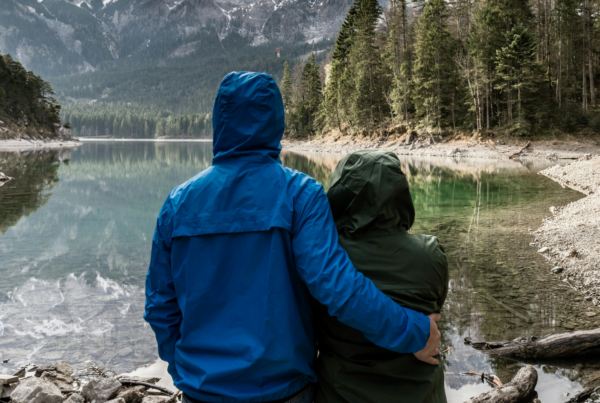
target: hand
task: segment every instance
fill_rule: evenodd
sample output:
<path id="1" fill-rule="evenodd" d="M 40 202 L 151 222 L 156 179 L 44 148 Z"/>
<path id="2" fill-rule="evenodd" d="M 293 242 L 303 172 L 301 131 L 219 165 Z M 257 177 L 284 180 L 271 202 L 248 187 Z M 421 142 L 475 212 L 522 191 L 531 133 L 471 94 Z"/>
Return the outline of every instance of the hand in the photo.
<path id="1" fill-rule="evenodd" d="M 441 314 L 435 313 L 427 316 L 430 318 L 430 335 L 426 345 L 424 349 L 413 354 L 416 358 L 426 363 L 433 365 L 438 365 L 439 361 L 433 357 L 440 353 L 439 346 L 439 342 L 441 338 L 441 334 L 438 329 L 436 324 L 441 318 Z"/>

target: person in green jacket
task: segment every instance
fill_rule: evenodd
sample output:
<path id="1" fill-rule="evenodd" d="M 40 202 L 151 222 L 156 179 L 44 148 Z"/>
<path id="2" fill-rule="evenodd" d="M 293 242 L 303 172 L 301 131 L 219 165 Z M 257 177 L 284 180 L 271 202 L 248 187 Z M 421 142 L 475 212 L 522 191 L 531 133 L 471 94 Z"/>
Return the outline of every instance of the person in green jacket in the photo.
<path id="1" fill-rule="evenodd" d="M 415 212 L 407 179 L 403 173 L 397 156 L 392 152 L 376 150 L 362 150 L 347 155 L 338 164 L 333 173 L 327 194 L 339 235 L 340 245 L 345 249 L 356 268 L 372 281 L 382 291 L 400 305 L 427 314 L 439 313 L 447 295 L 449 276 L 445 252 L 435 236 L 413 235 L 409 231 L 414 222 Z M 314 317 L 319 352 L 316 367 L 319 382 L 314 403 L 381 403 L 394 402 L 421 403 L 446 403 L 443 364 L 431 365 L 418 360 L 413 354 L 399 354 L 379 347 L 369 341 L 359 332 L 328 315 L 326 308 L 315 302 Z"/>

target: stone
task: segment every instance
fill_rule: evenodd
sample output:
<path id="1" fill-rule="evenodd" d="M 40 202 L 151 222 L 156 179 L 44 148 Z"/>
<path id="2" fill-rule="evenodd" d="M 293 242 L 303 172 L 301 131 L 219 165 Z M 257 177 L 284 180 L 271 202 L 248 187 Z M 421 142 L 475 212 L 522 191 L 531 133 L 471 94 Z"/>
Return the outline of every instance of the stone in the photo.
<path id="1" fill-rule="evenodd" d="M 28 135 L 24 135 L 23 134 L 22 139 L 27 140 L 31 140 L 29 136 Z"/>
<path id="2" fill-rule="evenodd" d="M 448 151 L 447 156 L 453 156 L 461 151 L 460 150 L 460 149 L 456 147 L 454 148 L 453 149 Z"/>
<path id="3" fill-rule="evenodd" d="M 65 361 L 58 361 L 53 364 L 52 365 L 57 373 L 67 376 L 72 376 L 75 372 L 75 370 L 70 364 Z"/>
<path id="4" fill-rule="evenodd" d="M 78 393 L 75 393 L 71 395 L 64 403 L 84 403 L 85 401 L 85 400 L 82 395 Z"/>
<path id="5" fill-rule="evenodd" d="M 117 379 L 111 378 L 100 378 L 98 379 L 93 379 L 83 387 L 81 392 L 85 399 L 92 401 L 96 400 L 96 403 L 103 403 L 116 397 L 123 387 Z"/>
<path id="6" fill-rule="evenodd" d="M 107 403 L 126 403 L 124 399 L 120 398 L 116 398 L 106 402 Z"/>
<path id="7" fill-rule="evenodd" d="M 576 326 L 574 325 L 576 324 L 570 323 L 564 323 L 563 326 L 565 329 L 572 330 L 574 330 Z"/>
<path id="8" fill-rule="evenodd" d="M 74 379 L 70 376 L 60 373 L 55 370 L 49 371 L 44 371 L 41 377 L 45 379 L 54 384 L 62 390 L 72 390 L 73 388 Z"/>
<path id="9" fill-rule="evenodd" d="M 497 144 L 500 145 L 505 145 L 505 142 L 503 141 L 497 141 Z"/>
<path id="10" fill-rule="evenodd" d="M 552 270 L 553 273 L 557 274 L 561 273 L 564 269 L 564 268 L 557 266 L 558 267 L 554 267 Z"/>
<path id="11" fill-rule="evenodd" d="M 585 315 L 589 317 L 593 317 L 597 315 L 595 312 L 586 312 Z"/>
<path id="12" fill-rule="evenodd" d="M 544 247 L 540 249 L 539 248 L 538 253 L 544 253 L 549 251 L 549 248 L 548 247 Z"/>
<path id="13" fill-rule="evenodd" d="M 0 391 L 0 399 L 4 400 L 8 400 L 13 392 L 17 386 L 17 384 L 12 384 L 10 385 L 2 385 Z"/>
<path id="14" fill-rule="evenodd" d="M 410 134 L 406 137 L 405 144 L 405 145 L 409 145 L 413 143 L 414 139 L 413 135 L 411 134 Z"/>
<path id="15" fill-rule="evenodd" d="M 0 384 L 5 385 L 16 383 L 20 380 L 19 379 L 17 376 L 9 375 L 0 375 Z"/>
<path id="16" fill-rule="evenodd" d="M 591 296 L 585 296 L 584 299 L 586 301 L 592 301 L 593 299 L 593 297 Z"/>
<path id="17" fill-rule="evenodd" d="M 143 386 L 137 386 L 125 389 L 118 394 L 117 398 L 121 398 L 127 403 L 141 403 L 146 394 L 146 388 Z"/>
<path id="18" fill-rule="evenodd" d="M 21 381 L 12 393 L 11 398 L 11 403 L 59 403 L 64 401 L 65 399 L 58 387 L 52 383 L 44 379 L 36 377 L 32 377 Z"/>
<path id="19" fill-rule="evenodd" d="M 4 122 L 0 120 L 0 125 L 4 125 L 5 123 Z"/>
<path id="20" fill-rule="evenodd" d="M 142 401 L 142 403 L 162 403 L 166 402 L 169 398 L 170 397 L 162 396 L 146 396 Z"/>

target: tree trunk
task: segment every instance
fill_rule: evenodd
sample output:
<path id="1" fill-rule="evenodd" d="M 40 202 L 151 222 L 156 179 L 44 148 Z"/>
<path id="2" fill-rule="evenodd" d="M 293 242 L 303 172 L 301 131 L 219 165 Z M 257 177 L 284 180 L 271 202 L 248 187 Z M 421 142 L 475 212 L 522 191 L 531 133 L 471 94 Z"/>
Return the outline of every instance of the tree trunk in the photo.
<path id="1" fill-rule="evenodd" d="M 595 92 L 594 73 L 592 49 L 593 43 L 593 36 L 594 26 L 593 22 L 589 25 L 588 34 L 588 63 L 590 91 L 590 104 L 593 108 L 596 103 L 595 96 Z M 592 15 L 591 14 L 591 10 L 588 10 L 588 16 Z"/>
<path id="2" fill-rule="evenodd" d="M 560 18 L 559 16 L 557 26 L 558 24 L 559 36 L 558 50 L 557 61 L 557 81 L 556 96 L 559 107 L 559 109 L 562 105 L 562 30 L 560 26 Z"/>
<path id="3" fill-rule="evenodd" d="M 550 359 L 576 357 L 592 356 L 596 354 L 600 354 L 600 327 L 598 329 L 568 332 L 554 334 L 542 337 L 523 337 L 507 342 L 473 342 L 469 338 L 465 339 L 465 344 L 471 344 L 475 349 L 480 350 L 485 354 L 496 355 L 516 359 Z"/>
<path id="4" fill-rule="evenodd" d="M 468 403 L 520 403 L 530 401 L 535 395 L 535 389 L 538 379 L 538 374 L 534 367 L 529 365 L 520 369 L 511 382 L 495 388 L 478 396 L 471 398 Z"/>

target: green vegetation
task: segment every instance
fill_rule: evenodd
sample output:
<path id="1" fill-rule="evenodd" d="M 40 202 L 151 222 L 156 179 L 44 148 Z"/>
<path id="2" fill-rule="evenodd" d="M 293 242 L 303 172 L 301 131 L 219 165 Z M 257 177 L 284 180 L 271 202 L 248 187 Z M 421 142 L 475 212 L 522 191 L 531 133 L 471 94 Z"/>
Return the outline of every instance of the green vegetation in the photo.
<path id="1" fill-rule="evenodd" d="M 47 127 L 53 130 L 53 124 L 60 122 L 59 115 L 61 107 L 53 97 L 54 93 L 49 83 L 25 68 L 8 54 L 0 57 L 0 116 L 5 116 L 21 124 L 32 124 Z"/>
<path id="2" fill-rule="evenodd" d="M 166 57 L 157 63 L 157 50 L 153 49 L 138 54 L 134 57 L 103 64 L 98 71 L 77 75 L 52 78 L 52 83 L 63 106 L 62 121 L 71 123 L 76 136 L 109 136 L 130 138 L 155 138 L 160 136 L 177 137 L 212 137 L 211 114 L 217 89 L 222 78 L 231 71 L 256 71 L 269 73 L 278 81 L 282 79 L 284 63 L 294 64 L 302 56 L 308 56 L 315 47 L 311 44 L 291 44 L 284 49 L 279 59 L 272 45 L 250 46 L 246 39 L 236 34 L 231 34 L 220 43 L 218 37 L 199 34 L 203 45 L 202 50 L 187 56 L 183 59 Z M 320 49 L 327 49 L 329 42 L 319 43 Z M 165 52 L 173 47 L 165 46 Z"/>
<path id="3" fill-rule="evenodd" d="M 287 98 L 288 132 L 292 135 L 317 134 L 335 129 L 350 133 L 367 133 L 391 128 L 400 132 L 415 129 L 438 134 L 448 130 L 509 133 L 518 136 L 556 132 L 600 131 L 600 112 L 595 97 L 596 67 L 599 61 L 598 40 L 595 31 L 598 24 L 598 5 L 587 0 L 567 0 L 527 2 L 522 0 L 459 0 L 452 2 L 441 0 L 427 0 L 417 8 L 409 9 L 405 0 L 392 0 L 389 9 L 383 11 L 376 0 L 356 0 L 348 12 L 326 66 L 320 69 L 320 81 L 326 84 L 321 91 L 306 92 L 306 74 L 294 74 L 291 85 L 287 81 L 284 86 L 292 94 Z M 319 104 L 317 118 L 312 121 L 307 105 Z M 303 70 L 318 71 L 313 59 L 309 59 Z"/>

